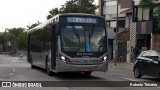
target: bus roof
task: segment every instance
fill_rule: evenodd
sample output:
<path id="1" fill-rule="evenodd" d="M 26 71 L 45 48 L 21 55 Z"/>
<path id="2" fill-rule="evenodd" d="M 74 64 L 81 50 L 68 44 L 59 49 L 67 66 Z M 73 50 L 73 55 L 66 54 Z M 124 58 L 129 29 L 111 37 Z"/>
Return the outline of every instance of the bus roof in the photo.
<path id="1" fill-rule="evenodd" d="M 85 16 L 98 17 L 104 18 L 104 17 L 96 15 L 83 13 L 62 13 L 64 14 L 60 14 L 56 15 L 48 20 L 44 22 L 29 30 L 28 29 L 28 33 L 35 31 L 44 27 L 48 25 L 53 23 L 55 20 L 56 22 L 59 21 L 59 17 L 62 16 Z"/>

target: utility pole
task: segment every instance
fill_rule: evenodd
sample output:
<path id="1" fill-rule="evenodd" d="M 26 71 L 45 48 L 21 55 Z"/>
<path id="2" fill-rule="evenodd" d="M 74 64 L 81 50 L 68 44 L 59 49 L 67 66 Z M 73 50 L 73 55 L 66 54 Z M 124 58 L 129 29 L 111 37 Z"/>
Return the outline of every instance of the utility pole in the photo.
<path id="1" fill-rule="evenodd" d="M 117 40 L 118 28 L 118 10 L 119 0 L 117 0 L 117 5 L 116 18 L 116 30 L 115 43 L 115 59 L 114 57 L 115 61 L 114 59 L 115 63 L 114 65 L 117 65 L 118 53 L 118 45 Z"/>

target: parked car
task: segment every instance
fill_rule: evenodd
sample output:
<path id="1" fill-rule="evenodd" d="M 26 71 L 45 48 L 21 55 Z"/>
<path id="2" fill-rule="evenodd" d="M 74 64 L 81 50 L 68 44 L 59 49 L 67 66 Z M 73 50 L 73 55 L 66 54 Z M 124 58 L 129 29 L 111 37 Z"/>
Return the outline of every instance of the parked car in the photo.
<path id="1" fill-rule="evenodd" d="M 135 78 L 142 78 L 140 77 L 144 75 L 156 77 L 160 79 L 160 51 L 151 50 L 147 50 L 142 52 L 140 52 L 142 53 L 138 56 L 134 65 L 134 68 L 133 69 Z"/>

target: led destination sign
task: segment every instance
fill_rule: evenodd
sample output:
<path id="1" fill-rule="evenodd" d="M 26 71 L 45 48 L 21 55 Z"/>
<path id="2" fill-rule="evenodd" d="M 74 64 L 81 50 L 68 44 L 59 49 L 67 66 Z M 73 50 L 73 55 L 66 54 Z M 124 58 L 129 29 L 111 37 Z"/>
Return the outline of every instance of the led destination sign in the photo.
<path id="1" fill-rule="evenodd" d="M 67 22 L 74 23 L 97 23 L 97 19 L 93 18 L 89 18 L 79 17 L 67 17 Z"/>

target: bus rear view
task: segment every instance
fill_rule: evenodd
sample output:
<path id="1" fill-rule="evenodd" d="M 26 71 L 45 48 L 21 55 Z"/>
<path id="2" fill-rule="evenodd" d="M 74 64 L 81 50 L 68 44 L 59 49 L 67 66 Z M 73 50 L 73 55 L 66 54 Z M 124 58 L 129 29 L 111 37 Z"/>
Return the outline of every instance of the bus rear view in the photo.
<path id="1" fill-rule="evenodd" d="M 29 58 L 32 60 L 28 60 L 31 62 L 31 66 L 40 66 L 35 63 L 33 62 L 35 61 L 32 59 L 36 57 L 38 53 L 44 56 L 41 57 L 45 57 L 44 60 L 39 60 L 39 62 L 43 61 L 42 65 L 45 70 L 46 68 L 48 75 L 52 72 L 82 72 L 86 75 L 90 75 L 93 71 L 103 71 L 103 72 L 107 71 L 108 67 L 107 52 L 107 34 L 105 24 L 105 19 L 102 17 L 94 15 L 86 14 L 61 14 L 52 18 L 47 22 L 50 23 L 43 26 L 50 28 L 51 29 L 46 29 L 51 32 L 45 35 L 51 34 L 47 37 L 51 39 L 47 41 L 44 40 L 43 43 L 48 43 L 51 45 L 50 46 L 47 50 L 43 49 L 42 52 L 33 52 L 32 50 L 28 50 L 29 52 Z M 32 42 L 31 38 L 29 40 L 31 45 L 31 43 Z M 31 33 L 35 32 L 31 32 L 29 37 L 32 37 Z M 46 34 L 43 32 L 42 37 Z M 37 62 L 38 60 L 35 60 Z"/>

